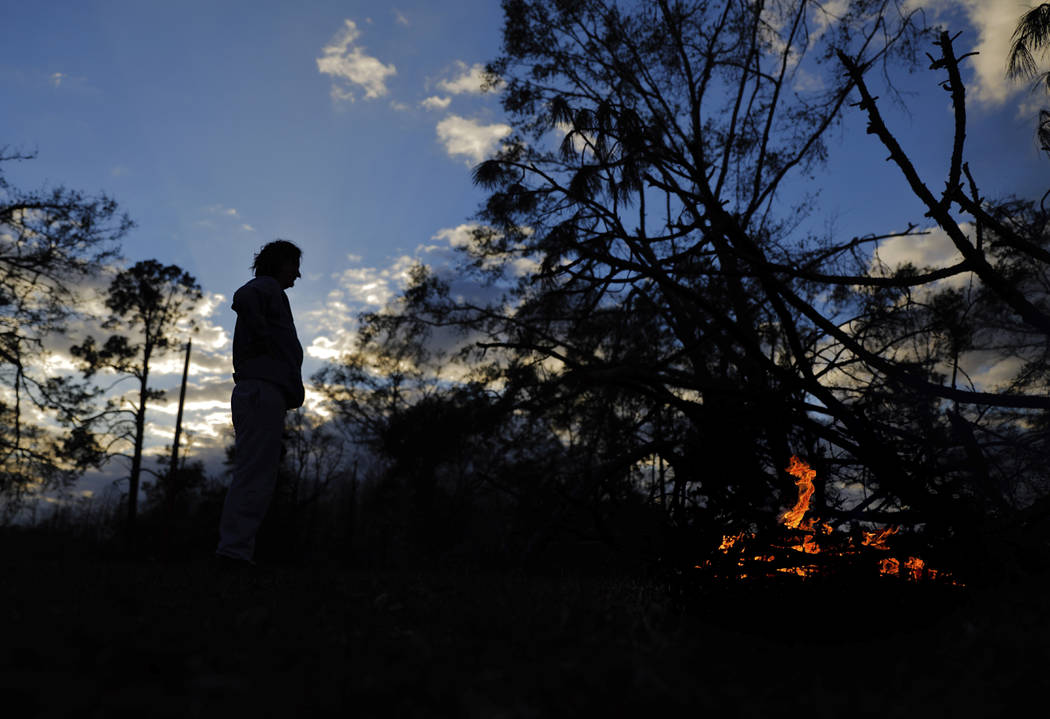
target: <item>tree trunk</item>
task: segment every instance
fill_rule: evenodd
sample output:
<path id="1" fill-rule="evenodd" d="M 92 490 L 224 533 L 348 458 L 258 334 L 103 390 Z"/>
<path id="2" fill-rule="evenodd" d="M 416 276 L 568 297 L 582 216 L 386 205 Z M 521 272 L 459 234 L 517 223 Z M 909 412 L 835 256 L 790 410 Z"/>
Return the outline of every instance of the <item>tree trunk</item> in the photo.
<path id="1" fill-rule="evenodd" d="M 185 398 L 192 345 L 192 341 L 187 341 L 181 386 L 170 462 L 169 466 L 168 485 L 169 492 L 173 497 L 177 492 L 177 483 L 179 445 Z"/>
<path id="2" fill-rule="evenodd" d="M 137 503 L 141 470 L 145 415 L 148 392 L 148 367 L 149 351 L 144 354 L 144 360 L 139 393 L 139 402 L 135 417 L 135 433 L 133 455 L 129 479 L 128 516 L 128 525 L 129 537 L 134 530 L 137 513 Z"/>
<path id="3" fill-rule="evenodd" d="M 165 557 L 171 556 L 173 525 L 177 508 L 177 501 L 182 488 L 182 483 L 179 474 L 179 448 L 186 390 L 188 379 L 188 372 L 192 347 L 192 341 L 187 341 L 185 357 L 173 440 L 165 491 L 162 496 L 165 504 L 165 515 L 163 529 L 162 552 Z"/>

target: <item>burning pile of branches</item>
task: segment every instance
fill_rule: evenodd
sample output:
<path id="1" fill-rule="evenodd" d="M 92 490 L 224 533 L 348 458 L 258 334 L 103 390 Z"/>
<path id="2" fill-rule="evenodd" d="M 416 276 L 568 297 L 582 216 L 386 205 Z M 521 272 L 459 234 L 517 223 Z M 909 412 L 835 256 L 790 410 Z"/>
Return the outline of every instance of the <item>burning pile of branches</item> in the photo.
<path id="1" fill-rule="evenodd" d="M 956 584 L 949 572 L 929 567 L 921 557 L 896 555 L 887 541 L 900 530 L 893 526 L 851 534 L 837 532 L 830 523 L 822 522 L 815 516 L 806 517 L 815 488 L 814 481 L 817 473 L 804 461 L 794 455 L 785 471 L 797 479 L 798 497 L 795 505 L 780 517 L 780 524 L 773 532 L 761 534 L 747 531 L 724 536 L 718 550 L 721 555 L 694 566 L 720 576 L 741 579 L 758 576 L 792 575 L 805 578 L 828 574 L 837 568 L 856 570 L 875 565 L 882 576 L 898 577 L 911 582 L 934 581 Z"/>

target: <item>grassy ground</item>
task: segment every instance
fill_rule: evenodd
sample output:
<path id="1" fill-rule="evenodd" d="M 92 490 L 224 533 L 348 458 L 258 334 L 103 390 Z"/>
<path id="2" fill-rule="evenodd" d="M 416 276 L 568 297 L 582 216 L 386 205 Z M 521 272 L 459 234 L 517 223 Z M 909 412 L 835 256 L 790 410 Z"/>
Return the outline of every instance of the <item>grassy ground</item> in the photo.
<path id="1" fill-rule="evenodd" d="M 205 559 L 174 564 L 102 558 L 67 544 L 53 544 L 47 551 L 0 535 L 0 690 L 5 707 L 28 706 L 18 717 L 187 717 L 249 712 L 245 716 L 389 716 L 540 717 L 601 713 L 613 716 L 691 716 L 706 709 L 716 716 L 766 717 L 798 709 L 813 717 L 1004 716 L 1050 686 L 1050 581 L 1033 577 L 1001 588 L 945 593 L 887 584 L 871 592 L 831 584 L 699 589 L 684 604 L 672 600 L 661 584 L 620 578 L 433 571 L 375 573 L 336 568 L 279 566 L 255 573 L 221 573 Z"/>

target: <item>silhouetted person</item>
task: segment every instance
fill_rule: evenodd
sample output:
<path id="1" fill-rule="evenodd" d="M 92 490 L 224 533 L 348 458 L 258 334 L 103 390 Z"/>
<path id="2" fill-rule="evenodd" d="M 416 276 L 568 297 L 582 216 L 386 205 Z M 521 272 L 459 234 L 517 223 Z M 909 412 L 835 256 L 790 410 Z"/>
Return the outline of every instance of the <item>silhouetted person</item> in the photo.
<path id="1" fill-rule="evenodd" d="M 303 406 L 304 392 L 301 371 L 303 356 L 285 289 L 289 289 L 300 276 L 301 250 L 292 242 L 276 240 L 265 245 L 255 257 L 253 264 L 254 278 L 235 292 L 232 306 L 237 315 L 233 343 L 234 387 L 231 402 L 235 439 L 233 479 L 226 496 L 220 523 L 220 539 L 216 554 L 219 560 L 252 564 L 256 535 L 273 495 L 282 449 L 282 434 L 285 412 Z"/>

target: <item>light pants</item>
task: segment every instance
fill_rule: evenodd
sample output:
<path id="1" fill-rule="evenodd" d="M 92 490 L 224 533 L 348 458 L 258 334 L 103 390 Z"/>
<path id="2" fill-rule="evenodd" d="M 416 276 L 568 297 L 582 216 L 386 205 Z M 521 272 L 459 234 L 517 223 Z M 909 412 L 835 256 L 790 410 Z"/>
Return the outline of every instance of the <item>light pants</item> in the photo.
<path id="1" fill-rule="evenodd" d="M 235 433 L 235 451 L 233 477 L 225 499 L 220 524 L 220 539 L 216 554 L 247 561 L 253 558 L 256 535 L 268 508 L 275 488 L 282 447 L 282 433 L 286 408 L 283 394 L 276 385 L 262 380 L 244 379 L 235 385 L 231 400 L 232 417 Z"/>

